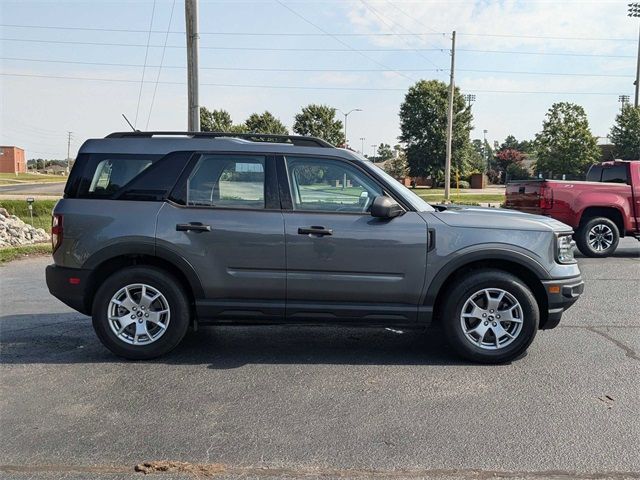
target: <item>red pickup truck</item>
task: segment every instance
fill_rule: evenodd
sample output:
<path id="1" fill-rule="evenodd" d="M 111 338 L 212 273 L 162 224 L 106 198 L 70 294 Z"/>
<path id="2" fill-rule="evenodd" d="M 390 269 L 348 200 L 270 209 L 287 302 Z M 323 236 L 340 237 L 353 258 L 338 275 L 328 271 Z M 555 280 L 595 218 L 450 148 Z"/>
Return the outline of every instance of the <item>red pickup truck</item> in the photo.
<path id="1" fill-rule="evenodd" d="M 580 251 L 586 256 L 595 257 L 605 257 L 613 254 L 617 247 L 620 237 L 632 236 L 640 240 L 640 161 L 625 161 L 617 160 L 592 166 L 587 175 L 586 181 L 535 180 L 516 181 L 506 184 L 506 207 L 524 212 L 549 216 L 571 226 L 575 232 L 574 238 Z"/>

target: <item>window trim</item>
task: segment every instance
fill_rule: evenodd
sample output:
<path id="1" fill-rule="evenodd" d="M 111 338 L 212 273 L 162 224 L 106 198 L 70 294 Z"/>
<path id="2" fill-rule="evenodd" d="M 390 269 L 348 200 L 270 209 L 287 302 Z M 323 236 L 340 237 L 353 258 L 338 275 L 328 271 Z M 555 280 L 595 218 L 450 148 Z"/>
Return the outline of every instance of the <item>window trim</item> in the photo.
<path id="1" fill-rule="evenodd" d="M 278 179 L 278 185 L 280 193 L 281 203 L 281 207 L 284 212 L 312 214 L 335 214 L 365 216 L 370 216 L 369 212 L 326 211 L 294 209 L 289 180 L 289 173 L 287 163 L 287 157 L 316 159 L 323 160 L 330 160 L 339 162 L 355 168 L 368 179 L 381 188 L 383 195 L 387 196 L 393 199 L 407 212 L 413 210 L 404 200 L 395 195 L 393 191 L 389 189 L 386 183 L 375 177 L 370 172 L 363 168 L 356 161 L 349 161 L 343 158 L 329 155 L 307 154 L 301 154 L 297 153 L 288 155 L 282 154 L 276 156 Z"/>
<path id="2" fill-rule="evenodd" d="M 256 212 L 265 211 L 279 211 L 280 200 L 277 185 L 277 178 L 275 161 L 275 157 L 274 153 L 252 152 L 224 151 L 193 151 L 191 157 L 187 163 L 180 176 L 167 196 L 165 201 L 178 208 L 235 211 L 252 211 Z M 264 208 L 258 208 L 226 207 L 222 206 L 192 205 L 183 204 L 177 201 L 174 195 L 176 191 L 186 185 L 187 181 L 200 159 L 203 155 L 210 156 L 241 157 L 251 156 L 264 158 L 264 173 L 265 177 L 264 194 Z"/>

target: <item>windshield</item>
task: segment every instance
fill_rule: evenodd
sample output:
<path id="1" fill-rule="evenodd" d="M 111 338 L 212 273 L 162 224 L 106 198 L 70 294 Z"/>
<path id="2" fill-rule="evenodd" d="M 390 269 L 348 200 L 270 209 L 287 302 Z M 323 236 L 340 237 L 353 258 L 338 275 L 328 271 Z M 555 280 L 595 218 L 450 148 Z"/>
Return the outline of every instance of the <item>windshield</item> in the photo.
<path id="1" fill-rule="evenodd" d="M 412 191 L 403 185 L 397 180 L 386 172 L 381 168 L 369 160 L 354 152 L 351 152 L 361 160 L 363 160 L 368 168 L 375 169 L 375 173 L 383 178 L 393 187 L 394 191 L 398 193 L 415 207 L 417 211 L 435 211 L 435 209 L 428 203 Z"/>

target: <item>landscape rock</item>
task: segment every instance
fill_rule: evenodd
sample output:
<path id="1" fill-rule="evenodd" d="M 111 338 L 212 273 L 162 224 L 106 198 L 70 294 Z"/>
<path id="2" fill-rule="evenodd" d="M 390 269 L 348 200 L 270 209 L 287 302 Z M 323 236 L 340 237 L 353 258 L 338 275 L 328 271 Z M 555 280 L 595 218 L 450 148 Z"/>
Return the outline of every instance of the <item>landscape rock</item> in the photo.
<path id="1" fill-rule="evenodd" d="M 0 248 L 6 247 L 26 245 L 46 242 L 50 240 L 50 236 L 43 228 L 36 228 L 22 221 L 19 217 L 12 215 L 4 208 L 0 208 Z"/>

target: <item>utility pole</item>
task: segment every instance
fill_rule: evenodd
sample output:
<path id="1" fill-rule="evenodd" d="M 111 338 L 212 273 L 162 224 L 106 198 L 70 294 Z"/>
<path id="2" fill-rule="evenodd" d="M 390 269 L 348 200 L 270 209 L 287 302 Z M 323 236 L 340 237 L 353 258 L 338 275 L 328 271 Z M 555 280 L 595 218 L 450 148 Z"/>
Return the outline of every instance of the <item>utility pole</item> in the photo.
<path id="1" fill-rule="evenodd" d="M 199 43 L 198 24 L 198 0 L 185 0 L 186 43 L 187 48 L 188 104 L 188 131 L 199 132 L 200 128 L 199 95 L 198 93 L 199 83 L 198 73 L 199 71 L 198 62 L 198 48 Z"/>
<path id="2" fill-rule="evenodd" d="M 67 176 L 69 173 L 70 151 L 70 145 L 72 137 L 72 131 L 68 131 L 68 138 L 66 164 L 66 170 Z"/>
<path id="3" fill-rule="evenodd" d="M 635 107 L 639 107 L 640 85 L 640 25 L 639 27 L 639 31 L 638 46 L 637 57 L 636 76 L 634 86 L 635 84 L 635 98 L 634 103 Z M 640 18 L 640 2 L 634 2 L 628 4 L 628 16 L 632 18 Z"/>
<path id="4" fill-rule="evenodd" d="M 450 201 L 450 191 L 451 169 L 452 145 L 453 121 L 454 88 L 455 68 L 455 45 L 456 31 L 452 31 L 451 63 L 449 93 L 448 105 L 447 128 L 446 153 L 445 168 L 445 187 L 444 200 L 446 204 Z"/>
<path id="5" fill-rule="evenodd" d="M 376 154 L 376 149 L 377 145 L 373 144 L 371 145 L 372 149 L 372 155 L 371 159 L 375 164 Z"/>

